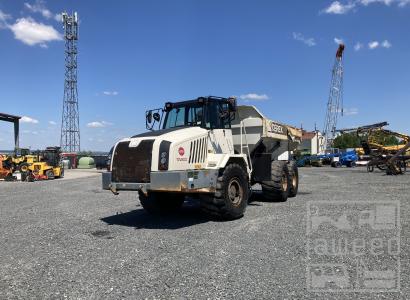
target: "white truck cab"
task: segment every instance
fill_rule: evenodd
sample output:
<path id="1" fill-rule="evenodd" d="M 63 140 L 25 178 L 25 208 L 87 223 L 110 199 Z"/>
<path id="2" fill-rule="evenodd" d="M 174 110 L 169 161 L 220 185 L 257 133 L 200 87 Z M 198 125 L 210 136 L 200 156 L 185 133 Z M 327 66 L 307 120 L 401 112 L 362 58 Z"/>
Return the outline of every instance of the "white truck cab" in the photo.
<path id="1" fill-rule="evenodd" d="M 290 196 L 296 196 L 298 185 L 298 176 L 296 164 L 289 159 L 291 151 L 295 149 L 301 134 L 294 128 L 268 120 L 253 106 L 236 106 L 236 98 L 225 98 L 209 96 L 186 101 L 172 103 L 168 101 L 163 109 L 150 110 L 146 112 L 146 126 L 149 131 L 117 142 L 112 153 L 110 172 L 103 173 L 103 187 L 110 190 L 115 194 L 122 190 L 138 190 L 141 204 L 148 211 L 152 213 L 164 212 L 180 208 L 186 195 L 197 196 L 201 201 L 202 208 L 208 213 L 224 219 L 234 219 L 242 216 L 245 211 L 250 192 L 250 186 L 255 183 L 260 183 L 267 198 L 285 201 Z"/>

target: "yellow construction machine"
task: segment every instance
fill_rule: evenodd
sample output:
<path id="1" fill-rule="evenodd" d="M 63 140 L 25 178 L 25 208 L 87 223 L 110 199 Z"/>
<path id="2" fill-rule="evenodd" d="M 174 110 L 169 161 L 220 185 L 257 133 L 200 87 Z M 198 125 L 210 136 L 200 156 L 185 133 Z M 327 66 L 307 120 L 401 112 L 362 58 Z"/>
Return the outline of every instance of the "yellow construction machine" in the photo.
<path id="1" fill-rule="evenodd" d="M 389 124 L 386 122 L 377 123 L 377 124 L 362 126 L 357 128 L 338 130 L 343 133 L 350 132 L 356 132 L 361 139 L 362 148 L 356 149 L 359 155 L 369 155 L 369 160 L 367 167 L 368 172 L 373 172 L 375 167 L 386 172 L 387 174 L 396 175 L 405 173 L 407 168 L 407 163 L 410 159 L 410 136 L 383 128 Z M 393 146 L 384 146 L 385 139 L 394 137 L 401 143 Z"/>
<path id="2" fill-rule="evenodd" d="M 49 179 L 60 178 L 64 176 L 64 169 L 61 163 L 60 156 L 61 150 L 60 152 L 60 147 L 47 147 L 46 150 L 37 153 L 37 157 L 34 162 L 30 163 L 27 168 L 27 171 L 29 175 L 29 179 L 41 180 L 45 179 Z"/>
<path id="3" fill-rule="evenodd" d="M 30 165 L 36 161 L 37 157 L 36 155 L 31 154 L 30 149 L 22 148 L 16 148 L 14 154 L 9 156 L 10 157 L 13 164 L 13 171 L 19 171 L 23 173 L 24 173 L 28 171 Z"/>
<path id="4" fill-rule="evenodd" d="M 59 178 L 64 176 L 64 169 L 60 160 L 60 147 L 48 147 L 43 151 L 37 151 L 33 153 L 30 153 L 29 149 L 16 149 L 14 155 L 4 156 L 2 160 L 3 162 L 2 167 L 0 167 L 0 178 L 2 177 L 1 173 L 8 174 L 2 176 L 11 176 L 14 172 L 19 171 L 22 175 L 22 180 L 30 180 L 28 181 Z"/>
<path id="5" fill-rule="evenodd" d="M 13 169 L 12 165 L 13 165 L 12 161 L 10 157 L 4 155 L 0 155 L 0 179 L 2 179 L 7 180 L 12 178 Z"/>

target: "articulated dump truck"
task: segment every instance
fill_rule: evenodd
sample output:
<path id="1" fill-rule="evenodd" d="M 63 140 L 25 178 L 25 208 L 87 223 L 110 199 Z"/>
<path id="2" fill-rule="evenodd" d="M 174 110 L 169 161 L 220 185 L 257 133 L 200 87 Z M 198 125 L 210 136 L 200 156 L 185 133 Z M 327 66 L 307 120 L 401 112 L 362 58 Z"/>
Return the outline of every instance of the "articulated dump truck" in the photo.
<path id="1" fill-rule="evenodd" d="M 298 190 L 299 178 L 296 163 L 292 159 L 292 151 L 296 149 L 301 140 L 302 133 L 299 129 L 269 120 L 253 106 L 237 106 L 235 98 L 225 98 L 209 96 L 187 101 L 167 103 L 163 109 L 150 110 L 146 112 L 146 125 L 149 131 L 119 141 L 113 148 L 109 172 L 103 173 L 103 188 L 111 190 L 115 195 L 120 191 L 138 191 L 141 204 L 149 213 L 164 213 L 176 210 L 181 207 L 187 195 L 198 198 L 204 211 L 220 219 L 235 219 L 244 215 L 253 184 L 260 184 L 265 199 L 275 201 L 286 201 L 288 197 L 296 197 Z"/>

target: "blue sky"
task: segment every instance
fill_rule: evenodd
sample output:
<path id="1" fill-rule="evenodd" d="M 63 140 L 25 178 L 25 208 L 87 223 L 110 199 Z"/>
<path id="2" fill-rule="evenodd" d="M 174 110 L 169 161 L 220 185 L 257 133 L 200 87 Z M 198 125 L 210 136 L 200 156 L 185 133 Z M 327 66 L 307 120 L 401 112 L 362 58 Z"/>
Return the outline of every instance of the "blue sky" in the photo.
<path id="1" fill-rule="evenodd" d="M 330 81 L 330 73 L 337 47 L 334 39 L 341 39 L 346 43 L 344 90 L 345 110 L 349 113 L 339 120 L 339 127 L 349 127 L 387 120 L 393 129 L 409 133 L 410 89 L 410 0 L 294 1 L 193 1 L 96 1 L 34 1 L 0 0 L 0 111 L 25 116 L 21 128 L 21 145 L 35 149 L 59 143 L 64 73 L 64 43 L 61 38 L 62 26 L 57 18 L 62 11 L 77 11 L 80 17 L 79 62 L 79 99 L 82 150 L 108 150 L 117 139 L 145 130 L 144 111 L 149 108 L 161 107 L 164 102 L 195 98 L 200 95 L 241 96 L 240 102 L 257 106 L 264 114 L 273 119 L 313 130 L 315 122 L 320 130 L 323 126 Z M 12 147 L 12 128 L 10 124 L 0 124 L 0 149 Z"/>

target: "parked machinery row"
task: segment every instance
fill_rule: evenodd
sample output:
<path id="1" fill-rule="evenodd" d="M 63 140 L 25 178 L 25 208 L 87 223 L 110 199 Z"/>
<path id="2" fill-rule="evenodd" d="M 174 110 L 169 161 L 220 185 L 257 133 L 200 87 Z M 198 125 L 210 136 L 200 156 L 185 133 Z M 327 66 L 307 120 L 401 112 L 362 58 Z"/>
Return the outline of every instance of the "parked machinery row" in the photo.
<path id="1" fill-rule="evenodd" d="M 50 179 L 59 178 L 64 176 L 64 169 L 61 164 L 60 155 L 61 152 L 59 147 L 48 147 L 43 151 L 37 151 L 32 153 L 27 149 L 16 149 L 13 155 L 4 155 L 0 156 L 0 179 L 8 180 L 11 181 L 19 179 L 23 181 L 29 181 Z"/>

